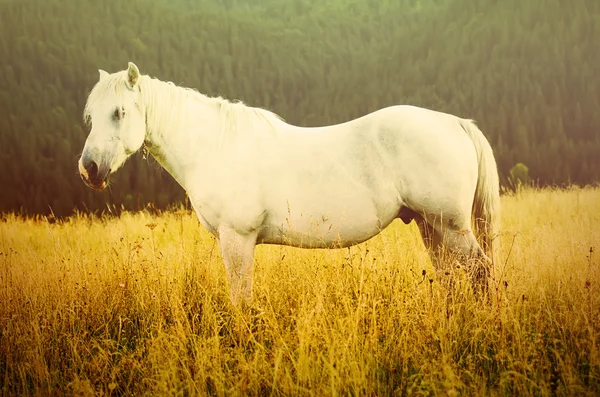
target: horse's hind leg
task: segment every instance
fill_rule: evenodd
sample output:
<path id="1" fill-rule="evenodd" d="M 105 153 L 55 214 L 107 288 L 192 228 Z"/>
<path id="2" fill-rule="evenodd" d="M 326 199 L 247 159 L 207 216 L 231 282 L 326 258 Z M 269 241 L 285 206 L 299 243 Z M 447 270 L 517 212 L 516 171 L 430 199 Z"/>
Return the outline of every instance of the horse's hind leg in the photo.
<path id="1" fill-rule="evenodd" d="M 467 266 L 467 269 L 471 272 L 474 284 L 480 287 L 484 292 L 487 291 L 487 281 L 490 271 L 491 261 L 485 253 L 476 239 L 471 228 L 470 219 L 468 218 L 459 222 L 455 219 L 449 219 L 448 222 L 440 222 L 441 231 L 439 231 L 443 236 L 443 244 L 446 250 L 452 255 L 456 255 L 461 263 Z"/>
<path id="2" fill-rule="evenodd" d="M 484 252 L 474 236 L 473 232 L 466 228 L 465 230 L 455 231 L 450 230 L 445 233 L 447 236 L 447 245 L 450 250 L 458 254 L 461 261 L 467 265 L 472 273 L 475 282 L 485 288 L 490 269 L 491 261 Z"/>
<path id="3" fill-rule="evenodd" d="M 442 240 L 441 236 L 431 224 L 427 222 L 421 214 L 406 207 L 402 207 L 398 216 L 405 224 L 408 224 L 414 220 L 418 227 L 425 246 L 430 256 L 437 271 L 442 271 Z"/>
<path id="4" fill-rule="evenodd" d="M 423 239 L 425 245 L 431 256 L 438 273 L 444 272 L 448 261 L 455 258 L 469 267 L 473 275 L 474 282 L 479 285 L 485 290 L 487 285 L 487 278 L 489 271 L 490 260 L 485 254 L 481 247 L 475 238 L 470 226 L 470 219 L 466 216 L 462 219 L 458 217 L 449 217 L 445 218 L 441 215 L 437 217 L 428 216 L 426 220 L 424 216 L 413 212 L 412 218 L 416 221 Z"/>
<path id="5" fill-rule="evenodd" d="M 418 227 L 426 248 L 433 261 L 436 271 L 440 272 L 443 268 L 442 259 L 442 239 L 440 235 L 430 224 L 426 222 L 423 216 L 413 212 L 412 220 L 414 219 Z"/>

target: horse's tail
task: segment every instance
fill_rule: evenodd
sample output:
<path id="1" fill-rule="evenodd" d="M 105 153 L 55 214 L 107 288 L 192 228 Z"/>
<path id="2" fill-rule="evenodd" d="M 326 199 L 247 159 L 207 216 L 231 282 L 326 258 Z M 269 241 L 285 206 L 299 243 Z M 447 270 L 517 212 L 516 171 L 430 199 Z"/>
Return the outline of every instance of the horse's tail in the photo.
<path id="1" fill-rule="evenodd" d="M 475 235 L 483 246 L 484 250 L 494 263 L 495 261 L 495 253 L 493 247 L 493 241 L 499 230 L 500 212 L 499 177 L 496 163 L 491 146 L 483 134 L 472 120 L 468 120 L 460 119 L 460 124 L 473 143 L 478 157 L 478 178 L 472 210 L 472 215 L 474 219 L 474 223 Z"/>

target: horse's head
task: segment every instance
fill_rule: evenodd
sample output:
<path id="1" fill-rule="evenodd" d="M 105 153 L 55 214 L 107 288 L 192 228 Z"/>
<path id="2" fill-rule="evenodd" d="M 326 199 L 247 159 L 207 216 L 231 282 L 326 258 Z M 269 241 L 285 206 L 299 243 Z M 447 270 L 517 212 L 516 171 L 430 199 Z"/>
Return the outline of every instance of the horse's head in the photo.
<path id="1" fill-rule="evenodd" d="M 92 125 L 91 131 L 86 141 L 78 166 L 81 177 L 88 186 L 95 189 L 104 189 L 107 185 L 107 181 L 110 173 L 115 171 L 125 162 L 128 157 L 140 149 L 144 142 L 146 131 L 145 110 L 142 102 L 140 84 L 141 76 L 139 70 L 135 64 L 129 63 L 127 70 L 111 74 L 101 70 L 99 80 L 89 95 L 84 114 L 85 120 Z"/>

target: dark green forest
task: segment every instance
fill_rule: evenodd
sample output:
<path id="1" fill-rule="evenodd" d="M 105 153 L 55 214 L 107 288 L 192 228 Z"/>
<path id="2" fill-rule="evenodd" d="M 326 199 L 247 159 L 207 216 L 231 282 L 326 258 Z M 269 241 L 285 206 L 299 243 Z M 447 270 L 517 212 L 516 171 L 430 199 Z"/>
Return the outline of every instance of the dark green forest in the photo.
<path id="1" fill-rule="evenodd" d="M 392 104 L 412 104 L 475 119 L 493 146 L 504 185 L 511 167 L 520 162 L 529 167 L 529 175 L 538 185 L 586 184 L 600 181 L 600 0 L 188 0 L 140 0 L 118 1 L 78 0 L 0 0 L 0 211 L 68 215 L 75 210 L 100 211 L 109 208 L 139 209 L 150 203 L 160 208 L 186 200 L 184 192 L 156 162 L 138 155 L 113 177 L 112 188 L 100 193 L 86 188 L 79 178 L 76 163 L 89 131 L 81 118 L 87 95 L 97 80 L 99 67 L 110 72 L 124 69 L 131 60 L 145 73 L 214 96 L 218 95 L 272 110 L 294 125 L 315 126 L 342 122 Z"/>

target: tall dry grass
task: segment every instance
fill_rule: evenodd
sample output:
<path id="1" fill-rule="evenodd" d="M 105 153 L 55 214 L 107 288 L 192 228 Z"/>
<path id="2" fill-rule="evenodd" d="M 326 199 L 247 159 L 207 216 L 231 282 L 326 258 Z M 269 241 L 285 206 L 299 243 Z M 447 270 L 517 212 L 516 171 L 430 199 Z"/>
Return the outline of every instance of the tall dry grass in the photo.
<path id="1" fill-rule="evenodd" d="M 248 310 L 236 309 L 229 304 L 222 262 L 214 239 L 201 228 L 192 213 L 181 211 L 154 216 L 147 213 L 125 214 L 118 219 L 79 215 L 57 223 L 3 214 L 0 224 L 0 389 L 3 395 L 395 395 L 600 395 L 600 254 L 592 251 L 600 249 L 600 189 L 574 189 L 566 190 L 527 190 L 504 198 L 500 259 L 488 302 L 476 299 L 467 283 L 458 281 L 452 294 L 436 277 L 415 226 L 396 222 L 381 235 L 350 250 L 306 250 L 264 245 L 256 251 L 255 300 Z"/>

